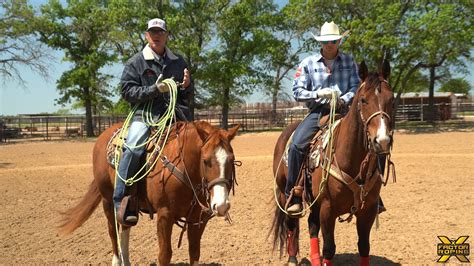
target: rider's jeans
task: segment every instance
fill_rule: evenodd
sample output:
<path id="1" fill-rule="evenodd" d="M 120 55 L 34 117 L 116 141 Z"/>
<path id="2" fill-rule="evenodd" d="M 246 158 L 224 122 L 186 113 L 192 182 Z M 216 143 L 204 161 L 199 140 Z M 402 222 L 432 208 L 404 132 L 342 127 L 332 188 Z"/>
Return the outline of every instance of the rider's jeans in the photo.
<path id="1" fill-rule="evenodd" d="M 320 125 L 319 121 L 321 117 L 321 112 L 312 112 L 301 122 L 294 132 L 292 141 L 289 147 L 288 156 L 288 174 L 285 192 L 286 196 L 288 197 L 295 184 L 302 165 L 304 161 L 307 150 L 312 139 L 316 133 L 320 129 Z"/>
<path id="2" fill-rule="evenodd" d="M 133 121 L 129 127 L 128 131 L 128 135 L 125 141 L 125 145 L 123 146 L 122 153 L 118 168 L 118 174 L 124 179 L 128 179 L 134 176 L 138 172 L 140 164 L 140 160 L 146 149 L 146 145 L 139 147 L 135 147 L 144 143 L 148 138 L 150 134 L 148 126 L 144 123 L 140 121 Z M 116 211 L 120 207 L 120 203 L 125 194 L 125 190 L 126 186 L 123 180 L 116 176 L 116 181 L 113 198 Z"/>

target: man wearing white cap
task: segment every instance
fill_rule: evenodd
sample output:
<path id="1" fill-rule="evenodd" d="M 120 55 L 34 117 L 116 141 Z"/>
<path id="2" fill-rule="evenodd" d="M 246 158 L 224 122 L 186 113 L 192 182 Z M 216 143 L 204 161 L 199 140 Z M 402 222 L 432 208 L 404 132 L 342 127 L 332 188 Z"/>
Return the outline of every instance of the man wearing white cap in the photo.
<path id="1" fill-rule="evenodd" d="M 132 105 L 139 105 L 130 126 L 117 172 L 122 178 L 127 179 L 134 176 L 139 169 L 141 158 L 145 151 L 146 145 L 141 146 L 150 136 L 149 125 L 143 121 L 144 104 L 153 99 L 152 115 L 156 118 L 164 113 L 169 103 L 169 88 L 160 81 L 171 77 L 180 84 L 176 106 L 176 116 L 178 120 L 190 120 L 188 98 L 193 89 L 193 85 L 191 81 L 191 76 L 187 68 L 187 64 L 181 56 L 173 53 L 166 45 L 169 33 L 165 21 L 156 17 L 148 22 L 145 37 L 148 43 L 141 52 L 134 55 L 125 65 L 120 81 L 122 97 Z M 121 178 L 116 177 L 116 185 L 113 198 L 119 222 L 126 225 L 135 225 L 138 219 L 137 213 L 126 208 L 124 203 L 120 210 L 121 202 L 126 192 L 126 186 Z"/>
<path id="2" fill-rule="evenodd" d="M 319 52 L 304 59 L 299 65 L 296 72 L 293 84 L 293 92 L 294 98 L 298 101 L 304 101 L 309 109 L 309 113 L 296 129 L 294 133 L 288 154 L 288 177 L 285 192 L 287 198 L 293 193 L 293 189 L 298 176 L 310 143 L 313 137 L 320 128 L 319 121 L 322 115 L 329 113 L 329 103 L 334 91 L 336 97 L 338 97 L 338 106 L 348 105 L 354 96 L 360 82 L 358 75 L 358 70 L 353 58 L 341 52 L 338 48 L 343 36 L 340 35 L 338 26 L 333 22 L 325 22 L 321 29 L 320 36 L 315 36 L 315 39 L 320 42 L 322 48 Z M 288 214 L 294 214 L 302 211 L 301 197 L 292 196 L 287 209 Z"/>

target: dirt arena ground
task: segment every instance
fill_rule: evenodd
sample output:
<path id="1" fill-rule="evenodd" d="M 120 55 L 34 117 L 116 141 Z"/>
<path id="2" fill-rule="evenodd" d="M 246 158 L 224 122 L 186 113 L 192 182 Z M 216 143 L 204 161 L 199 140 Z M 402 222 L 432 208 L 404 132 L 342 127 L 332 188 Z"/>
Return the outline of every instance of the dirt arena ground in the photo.
<path id="1" fill-rule="evenodd" d="M 111 247 L 106 228 L 106 221 L 100 206 L 86 224 L 69 236 L 58 236 L 55 228 L 59 218 L 58 211 L 66 209 L 76 203 L 84 194 L 92 178 L 91 159 L 92 141 L 72 141 L 68 142 L 41 142 L 0 145 L 0 264 L 110 264 L 112 258 Z M 380 228 L 371 230 L 371 261 L 373 265 L 435 265 L 438 258 L 436 250 L 439 234 L 454 239 L 466 235 L 471 246 L 471 262 L 474 233 L 474 132 L 458 132 L 411 134 L 396 132 L 393 157 L 397 171 L 397 183 L 390 183 L 381 190 L 388 211 L 380 216 Z M 202 245 L 201 264 L 208 265 L 284 264 L 286 260 L 273 253 L 271 241 L 267 237 L 273 212 L 273 178 L 271 169 L 273 149 L 279 132 L 241 134 L 233 142 L 236 158 L 244 163 L 237 171 L 239 185 L 233 198 L 231 213 L 234 222 L 231 226 L 221 219 L 212 219 L 204 232 Z M 155 222 L 144 215 L 132 233 L 130 251 L 133 264 L 147 265 L 156 263 L 158 251 Z M 334 265 L 358 265 L 356 228 L 354 222 L 336 225 L 336 239 L 337 249 Z M 172 260 L 174 264 L 188 263 L 187 243 L 177 250 L 179 228 L 175 227 L 173 234 L 174 251 Z M 306 219 L 303 221 L 300 260 L 309 256 L 309 245 Z M 459 262 L 455 257 L 451 257 L 449 263 Z"/>

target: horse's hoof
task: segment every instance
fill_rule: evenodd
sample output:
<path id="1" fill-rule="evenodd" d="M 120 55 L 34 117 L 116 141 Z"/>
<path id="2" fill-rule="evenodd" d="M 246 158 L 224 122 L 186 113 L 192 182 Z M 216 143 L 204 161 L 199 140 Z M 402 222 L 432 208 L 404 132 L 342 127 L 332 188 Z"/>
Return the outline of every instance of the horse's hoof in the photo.
<path id="1" fill-rule="evenodd" d="M 298 264 L 298 262 L 295 256 L 290 256 L 288 260 L 288 264 L 286 265 L 291 266 L 297 266 Z"/>

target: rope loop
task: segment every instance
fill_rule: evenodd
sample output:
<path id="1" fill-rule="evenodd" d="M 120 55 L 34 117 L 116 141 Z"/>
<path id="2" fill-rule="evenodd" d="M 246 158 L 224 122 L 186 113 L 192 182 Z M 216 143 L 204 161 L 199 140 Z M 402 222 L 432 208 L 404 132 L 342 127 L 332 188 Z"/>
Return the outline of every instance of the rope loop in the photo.
<path id="1" fill-rule="evenodd" d="M 332 162 L 334 152 L 333 145 L 334 137 L 333 139 L 334 130 L 335 116 L 338 98 L 337 97 L 336 92 L 332 92 L 332 97 L 330 103 L 330 109 L 328 125 L 329 129 L 329 145 L 326 149 L 327 161 L 327 165 L 321 165 L 324 174 L 322 179 L 319 185 L 319 190 L 318 194 L 312 202 L 305 208 L 300 212 L 292 214 L 291 215 L 296 217 L 304 216 L 311 208 L 320 198 L 325 187 L 329 176 L 329 172 Z M 274 194 L 276 203 L 279 209 L 284 213 L 289 216 L 290 214 L 282 207 L 278 199 L 278 194 L 277 190 L 276 177 L 283 159 L 283 154 L 275 172 L 274 183 Z M 288 142 L 285 150 L 288 148 Z"/>

